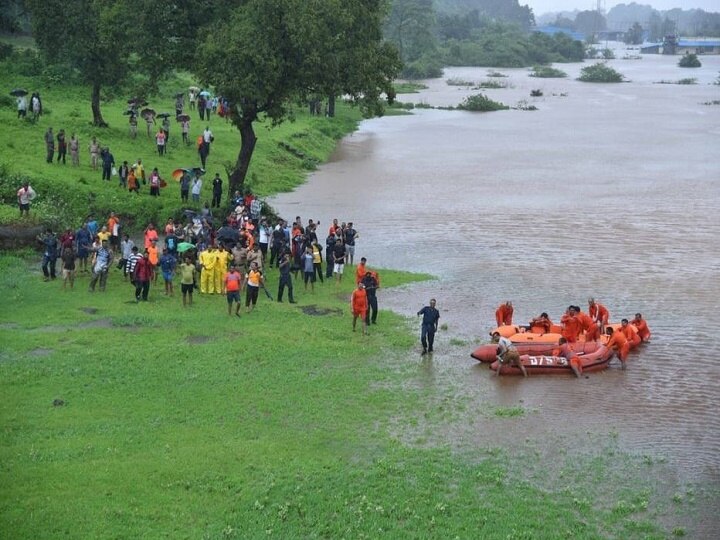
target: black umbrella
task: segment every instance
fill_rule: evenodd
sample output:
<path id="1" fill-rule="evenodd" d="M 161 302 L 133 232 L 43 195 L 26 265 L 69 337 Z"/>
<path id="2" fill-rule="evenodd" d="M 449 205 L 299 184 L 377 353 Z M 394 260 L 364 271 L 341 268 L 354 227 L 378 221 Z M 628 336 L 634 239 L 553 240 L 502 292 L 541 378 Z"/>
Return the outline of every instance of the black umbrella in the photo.
<path id="1" fill-rule="evenodd" d="M 13 89 L 10 93 L 10 95 L 19 97 L 20 96 L 24 96 L 28 94 L 28 93 L 25 89 L 17 88 Z"/>
<path id="2" fill-rule="evenodd" d="M 190 116 L 187 114 L 181 114 L 176 117 L 177 122 L 188 121 L 190 120 Z"/>
<path id="3" fill-rule="evenodd" d="M 157 118 L 167 118 L 171 116 L 171 114 L 169 113 L 159 113 L 161 114 L 157 114 Z"/>
<path id="4" fill-rule="evenodd" d="M 184 97 L 184 93 L 182 92 L 180 92 L 175 94 L 175 98 L 180 98 Z"/>
<path id="5" fill-rule="evenodd" d="M 155 112 L 153 109 L 147 108 L 141 111 L 142 116 L 146 117 L 147 116 L 155 116 Z"/>

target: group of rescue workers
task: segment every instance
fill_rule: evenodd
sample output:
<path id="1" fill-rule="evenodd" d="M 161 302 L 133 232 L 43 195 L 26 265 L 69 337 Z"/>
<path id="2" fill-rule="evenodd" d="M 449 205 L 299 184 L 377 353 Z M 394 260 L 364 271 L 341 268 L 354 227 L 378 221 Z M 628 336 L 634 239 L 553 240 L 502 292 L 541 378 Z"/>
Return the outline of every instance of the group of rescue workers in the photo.
<path id="1" fill-rule="evenodd" d="M 580 378 L 581 370 L 576 353 L 571 345 L 582 339 L 586 342 L 601 341 L 601 336 L 605 336 L 604 345 L 616 354 L 621 363 L 622 369 L 626 368 L 627 357 L 631 348 L 650 340 L 651 332 L 641 313 L 636 313 L 632 320 L 622 319 L 619 327 L 609 325 L 610 314 L 608 308 L 593 298 L 588 298 L 588 313 L 583 312 L 579 306 L 570 305 L 560 319 L 560 327 L 554 324 L 545 311 L 534 318 L 525 326 L 519 327 L 519 331 L 525 331 L 541 335 L 559 331 L 560 337 L 552 355 L 565 358 L 576 376 Z M 492 342 L 497 344 L 497 359 L 500 364 L 516 366 L 527 376 L 527 371 L 521 361 L 520 354 L 511 340 L 494 330 L 492 334 Z M 512 326 L 514 308 L 511 301 L 505 301 L 495 311 L 497 327 Z M 500 368 L 495 373 L 500 374 Z"/>

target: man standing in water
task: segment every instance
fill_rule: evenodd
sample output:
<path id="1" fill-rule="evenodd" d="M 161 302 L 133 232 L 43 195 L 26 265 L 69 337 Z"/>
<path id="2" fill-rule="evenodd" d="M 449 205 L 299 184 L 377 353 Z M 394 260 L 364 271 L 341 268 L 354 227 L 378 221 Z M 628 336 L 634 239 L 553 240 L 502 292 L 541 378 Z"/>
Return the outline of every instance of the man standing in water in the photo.
<path id="1" fill-rule="evenodd" d="M 500 336 L 498 332 L 492 334 L 492 342 L 497 344 L 497 352 L 496 357 L 499 364 L 496 372 L 496 376 L 499 376 L 503 365 L 514 365 L 519 368 L 525 377 L 527 377 L 527 372 L 520 359 L 519 352 L 509 339 Z"/>
<path id="2" fill-rule="evenodd" d="M 418 316 L 422 315 L 423 317 L 421 328 L 421 342 L 423 349 L 422 355 L 433 352 L 434 336 L 438 328 L 438 323 L 440 316 L 439 312 L 435 307 L 436 303 L 436 299 L 431 299 L 429 305 L 422 308 L 417 314 Z"/>

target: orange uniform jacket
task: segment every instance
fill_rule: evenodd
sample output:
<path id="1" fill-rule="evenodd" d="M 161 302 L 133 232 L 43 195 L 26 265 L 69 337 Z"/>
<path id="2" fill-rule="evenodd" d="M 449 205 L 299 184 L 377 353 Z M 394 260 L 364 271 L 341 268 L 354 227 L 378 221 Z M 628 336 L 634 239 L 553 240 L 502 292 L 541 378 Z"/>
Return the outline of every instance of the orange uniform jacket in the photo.
<path id="1" fill-rule="evenodd" d="M 512 324 L 513 307 L 506 304 L 501 304 L 497 309 L 495 313 L 496 317 L 497 326 L 508 325 Z"/>
<path id="2" fill-rule="evenodd" d="M 366 267 L 363 263 L 357 265 L 355 278 L 356 280 L 356 285 L 360 283 L 365 276 L 366 271 Z"/>
<path id="3" fill-rule="evenodd" d="M 561 317 L 562 326 L 563 326 L 561 334 L 570 343 L 576 342 L 582 330 L 582 323 L 579 317 L 566 314 Z"/>
<path id="4" fill-rule="evenodd" d="M 638 334 L 643 341 L 647 341 L 651 338 L 651 333 L 647 324 L 644 319 L 634 320 L 629 323 L 637 328 Z"/>
<path id="5" fill-rule="evenodd" d="M 604 328 L 607 324 L 609 319 L 609 312 L 605 306 L 597 302 L 589 307 L 589 314 L 593 321 L 597 321 L 602 322 Z"/>
<path id="6" fill-rule="evenodd" d="M 362 289 L 355 289 L 352 294 L 352 302 L 351 300 L 353 315 L 359 315 L 364 317 L 368 307 L 366 290 Z"/>
<path id="7" fill-rule="evenodd" d="M 548 319 L 543 319 L 538 317 L 533 319 L 530 323 L 530 332 L 540 334 L 549 333 L 552 327 L 552 322 Z"/>
<path id="8" fill-rule="evenodd" d="M 630 345 L 624 333 L 620 330 L 615 330 L 609 340 L 607 344 L 607 348 L 613 348 L 617 350 L 619 358 L 623 361 L 626 359 L 630 349 Z"/>
<path id="9" fill-rule="evenodd" d="M 621 330 L 629 342 L 631 348 L 633 348 L 640 344 L 641 340 L 637 330 L 631 325 L 629 324 L 621 328 Z"/>

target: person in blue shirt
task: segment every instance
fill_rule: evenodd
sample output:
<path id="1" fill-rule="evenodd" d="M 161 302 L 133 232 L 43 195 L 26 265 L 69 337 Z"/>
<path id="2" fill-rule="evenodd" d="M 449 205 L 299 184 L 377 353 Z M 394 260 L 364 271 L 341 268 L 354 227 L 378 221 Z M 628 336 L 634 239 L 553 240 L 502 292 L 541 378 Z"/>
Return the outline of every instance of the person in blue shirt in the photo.
<path id="1" fill-rule="evenodd" d="M 423 355 L 429 352 L 433 353 L 434 336 L 438 328 L 438 323 L 440 316 L 439 312 L 435 307 L 436 303 L 436 299 L 431 299 L 429 305 L 422 308 L 417 314 L 418 316 L 422 315 L 423 317 L 421 328 L 421 342 L 423 349 Z"/>
<path id="2" fill-rule="evenodd" d="M 176 258 L 171 254 L 167 248 L 163 248 L 163 254 L 159 261 L 159 263 L 162 273 L 165 285 L 165 295 L 173 296 L 173 285 L 172 281 L 174 276 L 174 272 L 177 262 Z"/>

